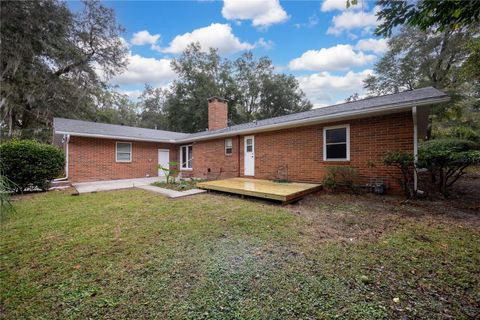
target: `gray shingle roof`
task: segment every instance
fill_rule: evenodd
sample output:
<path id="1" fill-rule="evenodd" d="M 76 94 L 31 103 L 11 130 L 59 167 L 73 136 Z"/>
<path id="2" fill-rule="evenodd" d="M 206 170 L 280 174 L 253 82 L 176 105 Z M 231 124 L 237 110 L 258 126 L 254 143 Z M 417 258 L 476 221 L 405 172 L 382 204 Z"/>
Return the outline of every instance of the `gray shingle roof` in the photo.
<path id="1" fill-rule="evenodd" d="M 136 139 L 157 140 L 161 141 L 174 140 L 180 140 L 185 141 L 191 139 L 206 137 L 210 135 L 225 134 L 234 134 L 239 131 L 253 129 L 260 129 L 267 126 L 278 125 L 305 119 L 314 118 L 319 120 L 323 117 L 331 117 L 337 115 L 341 115 L 350 112 L 374 111 L 379 108 L 391 108 L 393 111 L 399 107 L 410 105 L 432 102 L 436 100 L 447 99 L 448 97 L 445 93 L 432 87 L 418 89 L 394 94 L 369 98 L 351 102 L 319 108 L 304 112 L 281 116 L 263 120 L 236 125 L 223 129 L 212 131 L 204 131 L 191 134 L 140 128 L 83 121 L 58 118 L 54 118 L 54 125 L 55 131 L 95 135 L 122 137 Z"/>
<path id="2" fill-rule="evenodd" d="M 424 88 L 376 97 L 368 98 L 356 101 L 318 108 L 303 112 L 287 115 L 257 121 L 256 123 L 252 122 L 236 125 L 223 129 L 212 131 L 204 131 L 192 134 L 187 138 L 193 138 L 228 132 L 234 132 L 247 129 L 260 128 L 264 126 L 287 123 L 293 121 L 311 118 L 316 118 L 324 116 L 329 116 L 342 113 L 366 110 L 382 107 L 391 106 L 396 106 L 415 103 L 419 103 L 434 98 L 447 98 L 448 96 L 443 92 L 432 87 L 426 87 Z"/>
<path id="3" fill-rule="evenodd" d="M 55 132 L 64 132 L 89 135 L 121 137 L 143 140 L 162 141 L 167 141 L 189 137 L 189 134 L 168 131 L 149 129 L 134 127 L 93 122 L 60 118 L 54 118 L 54 128 Z"/>

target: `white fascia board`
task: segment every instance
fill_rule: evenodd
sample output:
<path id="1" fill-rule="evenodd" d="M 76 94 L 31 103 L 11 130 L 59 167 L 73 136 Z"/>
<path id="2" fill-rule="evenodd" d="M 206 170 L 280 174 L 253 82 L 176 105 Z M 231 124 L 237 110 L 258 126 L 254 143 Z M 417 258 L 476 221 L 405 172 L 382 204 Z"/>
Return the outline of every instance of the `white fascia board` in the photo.
<path id="1" fill-rule="evenodd" d="M 297 120 L 263 126 L 255 128 L 247 128 L 230 132 L 225 132 L 207 135 L 195 138 L 185 138 L 176 140 L 177 143 L 183 143 L 206 140 L 231 136 L 252 134 L 253 133 L 267 131 L 272 131 L 276 130 L 321 123 L 341 121 L 349 119 L 360 118 L 370 116 L 389 114 L 400 111 L 410 111 L 413 106 L 429 105 L 436 103 L 446 102 L 450 100 L 449 96 L 442 98 L 431 99 L 421 102 L 414 102 L 406 104 L 402 104 L 395 106 L 390 105 L 382 107 L 374 108 L 367 110 L 359 110 L 340 113 Z"/>
<path id="2" fill-rule="evenodd" d="M 118 140 L 135 141 L 146 141 L 150 142 L 167 143 L 176 143 L 176 140 L 170 139 L 167 140 L 163 139 L 155 139 L 143 138 L 139 138 L 124 136 L 105 135 L 99 134 L 80 133 L 76 132 L 60 131 L 55 131 L 56 134 L 67 134 L 72 136 L 89 137 L 95 138 L 112 139 Z"/>
<path id="3" fill-rule="evenodd" d="M 271 131 L 295 127 L 321 123 L 341 121 L 349 119 L 388 114 L 401 111 L 411 111 L 411 107 L 418 106 L 429 105 L 437 103 L 447 102 L 451 98 L 447 97 L 428 99 L 422 101 L 418 101 L 405 104 L 390 105 L 364 110 L 351 111 L 302 119 L 257 127 L 247 128 L 230 132 L 223 132 L 216 134 L 215 133 L 193 138 L 169 139 L 159 139 L 137 138 L 122 136 L 105 135 L 62 131 L 55 131 L 56 134 L 68 134 L 72 136 L 91 137 L 109 139 L 119 139 L 135 141 L 146 141 L 164 143 L 180 144 L 226 137 L 240 135 L 244 135 L 267 131 Z"/>

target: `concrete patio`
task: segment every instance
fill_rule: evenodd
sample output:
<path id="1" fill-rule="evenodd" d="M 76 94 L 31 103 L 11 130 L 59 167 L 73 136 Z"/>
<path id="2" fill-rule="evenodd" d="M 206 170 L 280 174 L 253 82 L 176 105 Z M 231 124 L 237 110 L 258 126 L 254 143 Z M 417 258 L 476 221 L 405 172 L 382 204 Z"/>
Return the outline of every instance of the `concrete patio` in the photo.
<path id="1" fill-rule="evenodd" d="M 117 180 L 99 181 L 90 182 L 74 183 L 72 187 L 75 187 L 79 194 L 95 192 L 102 191 L 107 191 L 124 189 L 137 187 L 146 186 L 158 181 L 165 181 L 165 177 L 150 177 L 146 178 L 124 179 Z"/>
<path id="2" fill-rule="evenodd" d="M 161 194 L 170 198 L 178 198 L 207 192 L 206 190 L 194 189 L 183 191 L 177 191 L 150 185 L 153 183 L 159 181 L 165 181 L 165 177 L 151 177 L 147 178 L 125 179 L 116 180 L 101 181 L 77 183 L 73 184 L 79 194 L 103 191 L 108 191 L 132 188 L 137 188 Z"/>

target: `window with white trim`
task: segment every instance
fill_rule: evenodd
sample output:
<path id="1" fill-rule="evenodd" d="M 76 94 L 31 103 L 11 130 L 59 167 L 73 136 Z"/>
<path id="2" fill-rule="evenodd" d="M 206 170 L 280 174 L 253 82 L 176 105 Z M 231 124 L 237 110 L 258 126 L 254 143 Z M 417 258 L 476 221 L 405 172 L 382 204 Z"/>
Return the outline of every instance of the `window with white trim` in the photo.
<path id="1" fill-rule="evenodd" d="M 232 155 L 233 151 L 233 142 L 231 138 L 227 138 L 226 140 L 225 138 L 225 155 Z"/>
<path id="2" fill-rule="evenodd" d="M 326 127 L 323 130 L 324 145 L 323 147 L 324 161 L 350 161 L 350 148 L 349 125 L 340 125 L 342 126 Z"/>
<path id="3" fill-rule="evenodd" d="M 132 143 L 128 142 L 116 142 L 116 162 L 131 162 L 132 160 Z"/>
<path id="4" fill-rule="evenodd" d="M 192 168 L 192 145 L 186 145 L 180 147 L 180 156 L 181 164 L 180 168 L 183 170 L 191 170 Z"/>

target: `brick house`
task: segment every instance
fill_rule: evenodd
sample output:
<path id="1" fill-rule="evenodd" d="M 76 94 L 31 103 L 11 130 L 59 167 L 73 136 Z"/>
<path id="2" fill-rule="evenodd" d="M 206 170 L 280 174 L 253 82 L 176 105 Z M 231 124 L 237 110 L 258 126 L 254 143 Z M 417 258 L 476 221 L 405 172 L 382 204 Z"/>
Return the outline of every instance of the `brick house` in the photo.
<path id="1" fill-rule="evenodd" d="M 235 177 L 247 177 L 263 179 L 284 179 L 301 182 L 321 182 L 328 166 L 343 165 L 355 168 L 362 183 L 381 179 L 394 193 L 401 190 L 394 177 L 399 174 L 394 168 L 383 166 L 382 159 L 387 152 L 397 150 L 416 154 L 418 137 L 425 137 L 430 106 L 450 100 L 446 94 L 431 87 L 420 89 L 319 108 L 304 112 L 232 126 L 227 126 L 227 101 L 214 96 L 208 100 L 208 129 L 202 132 L 190 134 L 74 120 L 59 118 L 54 118 L 54 134 L 56 140 L 60 140 L 66 153 L 66 174 L 71 182 L 79 182 L 146 177 L 164 174 L 156 168 L 159 163 L 165 165 L 170 161 L 179 162 L 182 177 L 215 179 Z"/>

